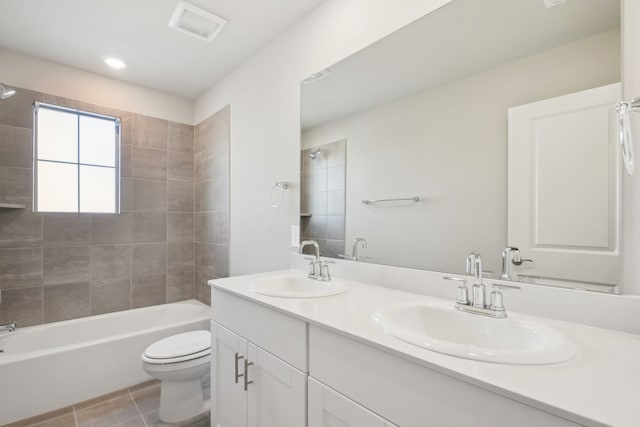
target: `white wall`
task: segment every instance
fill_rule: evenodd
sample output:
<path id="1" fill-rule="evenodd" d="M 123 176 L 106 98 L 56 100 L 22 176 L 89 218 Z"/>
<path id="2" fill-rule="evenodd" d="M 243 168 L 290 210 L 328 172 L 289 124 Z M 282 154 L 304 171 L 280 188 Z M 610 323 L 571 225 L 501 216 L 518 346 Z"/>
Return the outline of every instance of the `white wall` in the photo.
<path id="1" fill-rule="evenodd" d="M 303 133 L 302 148 L 308 148 L 347 138 L 346 246 L 356 237 L 366 237 L 369 246 L 359 253 L 371 257 L 373 262 L 450 272 L 463 272 L 465 256 L 474 249 L 482 254 L 486 269 L 500 273 L 500 254 L 506 245 L 507 184 L 507 110 L 511 107 L 616 82 L 620 79 L 620 30 L 614 30 L 553 49 L 378 107 L 310 129 Z M 399 207 L 373 207 L 360 203 L 365 199 L 408 197 L 419 195 L 422 202 Z"/>
<path id="2" fill-rule="evenodd" d="M 2 48 L 0 48 L 0 81 L 10 86 L 14 86 L 104 106 L 187 124 L 194 124 L 194 100 L 160 92 L 156 90 L 147 88 L 33 57 Z"/>
<path id="3" fill-rule="evenodd" d="M 300 81 L 307 76 L 336 62 L 450 1 L 446 0 L 327 0 L 292 28 L 261 50 L 236 70 L 220 81 L 196 101 L 195 113 L 196 123 L 207 117 L 227 104 L 231 104 L 231 151 L 230 156 L 231 184 L 231 240 L 230 273 L 234 275 L 285 268 L 289 265 L 288 255 L 290 226 L 299 222 L 300 159 L 299 155 Z M 287 181 L 291 183 L 286 202 L 278 209 L 271 208 L 268 203 L 269 188 L 276 181 Z"/>

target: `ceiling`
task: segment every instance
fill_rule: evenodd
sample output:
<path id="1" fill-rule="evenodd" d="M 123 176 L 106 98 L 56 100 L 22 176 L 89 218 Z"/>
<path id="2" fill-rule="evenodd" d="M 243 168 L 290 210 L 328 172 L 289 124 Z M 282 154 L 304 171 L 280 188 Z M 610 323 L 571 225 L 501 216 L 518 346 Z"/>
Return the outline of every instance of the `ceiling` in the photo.
<path id="1" fill-rule="evenodd" d="M 3 0 L 0 15 L 0 46 L 29 55 L 169 93 L 191 98 L 201 95 L 219 79 L 240 65 L 249 57 L 320 4 L 324 0 L 187 0 L 192 4 L 227 19 L 228 25 L 212 43 L 199 40 L 170 28 L 167 24 L 179 0 Z M 127 62 L 127 69 L 113 72 L 102 61 L 103 56 L 116 56 Z"/>
<path id="2" fill-rule="evenodd" d="M 545 8 L 543 0 L 456 0 L 329 68 L 330 74 L 322 79 L 302 86 L 302 129 L 306 129 L 398 99 L 428 88 L 451 82 L 512 61 L 593 35 L 620 27 L 620 2 L 616 0 L 568 0 L 563 4 L 550 8 Z"/>

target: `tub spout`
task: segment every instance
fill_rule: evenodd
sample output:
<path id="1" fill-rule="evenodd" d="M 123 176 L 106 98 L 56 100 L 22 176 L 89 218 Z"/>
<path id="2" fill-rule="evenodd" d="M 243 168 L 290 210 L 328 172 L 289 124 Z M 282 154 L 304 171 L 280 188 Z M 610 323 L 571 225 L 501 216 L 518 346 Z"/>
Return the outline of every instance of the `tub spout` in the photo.
<path id="1" fill-rule="evenodd" d="M 16 330 L 16 324 L 17 323 L 13 322 L 12 323 L 4 325 L 0 325 L 0 331 L 5 331 L 12 332 Z"/>

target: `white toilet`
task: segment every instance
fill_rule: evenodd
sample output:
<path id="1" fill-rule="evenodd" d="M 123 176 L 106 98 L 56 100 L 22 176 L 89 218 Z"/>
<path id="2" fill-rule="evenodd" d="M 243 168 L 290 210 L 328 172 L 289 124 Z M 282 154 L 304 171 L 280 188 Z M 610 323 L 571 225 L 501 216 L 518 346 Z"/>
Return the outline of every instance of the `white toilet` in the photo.
<path id="1" fill-rule="evenodd" d="M 211 356 L 211 336 L 208 330 L 199 330 L 177 334 L 160 340 L 149 346 L 142 355 L 143 368 L 149 375 L 161 381 L 161 398 L 159 416 L 162 421 L 169 422 L 179 422 L 195 416 L 208 409 L 204 397 L 204 381 L 208 378 Z"/>

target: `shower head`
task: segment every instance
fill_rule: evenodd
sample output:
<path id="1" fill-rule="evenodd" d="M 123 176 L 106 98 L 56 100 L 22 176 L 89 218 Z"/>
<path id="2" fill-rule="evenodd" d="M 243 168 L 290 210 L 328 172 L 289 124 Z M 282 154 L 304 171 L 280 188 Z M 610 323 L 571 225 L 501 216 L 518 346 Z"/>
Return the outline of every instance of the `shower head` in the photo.
<path id="1" fill-rule="evenodd" d="M 308 154 L 310 158 L 310 159 L 315 160 L 318 156 L 319 155 L 321 150 L 319 148 L 314 150 Z"/>
<path id="2" fill-rule="evenodd" d="M 5 86 L 4 84 L 0 83 L 0 99 L 6 99 L 14 95 L 15 95 L 16 91 L 13 89 Z"/>

